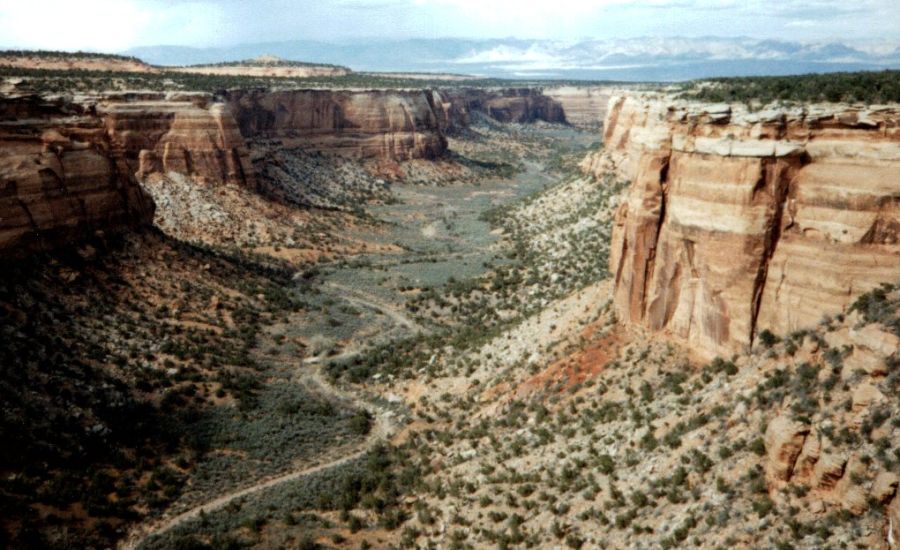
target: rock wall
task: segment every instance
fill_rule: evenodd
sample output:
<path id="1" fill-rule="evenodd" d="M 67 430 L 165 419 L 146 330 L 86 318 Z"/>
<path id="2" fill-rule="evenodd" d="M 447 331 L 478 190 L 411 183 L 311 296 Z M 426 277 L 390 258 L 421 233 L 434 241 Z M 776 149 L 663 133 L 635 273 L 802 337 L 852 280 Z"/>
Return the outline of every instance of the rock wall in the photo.
<path id="1" fill-rule="evenodd" d="M 584 129 L 595 130 L 601 127 L 605 118 L 608 102 L 614 91 L 611 87 L 589 86 L 559 86 L 561 87 L 548 88 L 544 90 L 544 94 L 562 106 L 567 121 L 574 126 Z"/>
<path id="2" fill-rule="evenodd" d="M 286 148 L 298 147 L 362 158 L 377 158 L 395 160 L 405 160 L 415 158 L 436 158 L 446 150 L 447 143 L 441 131 L 431 92 L 424 91 L 363 91 L 306 90 L 277 92 L 261 90 L 233 90 L 225 94 L 224 101 L 236 121 L 244 138 L 280 138 Z"/>
<path id="3" fill-rule="evenodd" d="M 104 96 L 93 108 L 102 119 L 109 138 L 113 154 L 127 164 L 130 172 L 141 178 L 155 172 L 177 172 L 208 183 L 233 184 L 255 187 L 255 180 L 245 141 L 227 106 L 220 102 L 214 102 L 211 94 L 149 94 L 135 98 L 120 94 Z"/>
<path id="4" fill-rule="evenodd" d="M 843 106 L 818 106 L 750 112 L 738 106 L 690 104 L 651 94 L 612 98 L 605 124 L 604 153 L 587 158 L 583 168 L 598 173 L 612 171 L 633 183 L 616 215 L 610 265 L 616 284 L 614 300 L 619 319 L 669 333 L 687 342 L 700 357 L 730 354 L 751 344 L 762 329 L 783 334 L 816 324 L 824 315 L 837 313 L 858 295 L 881 283 L 900 281 L 900 106 L 854 108 Z"/>
<path id="5" fill-rule="evenodd" d="M 539 89 L 522 88 L 508 89 L 484 89 L 462 88 L 440 90 L 433 93 L 433 102 L 437 106 L 442 128 L 450 130 L 465 128 L 471 123 L 473 114 L 479 113 L 499 122 L 510 123 L 532 123 L 538 121 L 567 124 L 566 112 L 561 104 L 545 94 Z"/>
<path id="6" fill-rule="evenodd" d="M 100 230 L 113 231 L 148 223 L 153 219 L 154 202 L 141 188 L 124 159 L 114 153 L 114 145 L 104 127 L 102 118 L 75 105 L 44 101 L 34 96 L 2 102 L 0 130 L 0 255 L 23 254 L 74 241 Z"/>

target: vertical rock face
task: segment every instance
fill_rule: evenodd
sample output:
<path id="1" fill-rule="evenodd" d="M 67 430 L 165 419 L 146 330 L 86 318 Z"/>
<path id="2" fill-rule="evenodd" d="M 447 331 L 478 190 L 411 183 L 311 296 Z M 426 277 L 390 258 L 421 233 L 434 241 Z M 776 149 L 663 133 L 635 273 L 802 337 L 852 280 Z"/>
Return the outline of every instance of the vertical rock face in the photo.
<path id="1" fill-rule="evenodd" d="M 244 138 L 257 137 L 281 138 L 286 147 L 301 147 L 362 158 L 375 157 L 394 160 L 439 157 L 446 149 L 447 143 L 441 131 L 431 92 L 383 91 L 350 91 L 308 90 L 277 92 L 258 90 L 234 90 L 226 93 L 225 102 L 236 121 Z"/>
<path id="2" fill-rule="evenodd" d="M 859 294 L 881 283 L 900 280 L 900 108 L 893 106 L 860 111 L 844 107 L 750 112 L 725 105 L 698 105 L 669 100 L 661 96 L 612 97 L 605 125 L 605 151 L 586 160 L 584 168 L 598 173 L 612 170 L 633 183 L 627 199 L 617 212 L 610 263 L 616 278 L 615 304 L 621 319 L 670 333 L 688 342 L 699 355 L 708 357 L 733 352 L 749 344 L 762 329 L 783 334 L 818 322 L 823 315 L 840 311 Z"/>
<path id="3" fill-rule="evenodd" d="M 112 153 L 113 146 L 100 118 L 75 106 L 49 103 L 33 96 L 3 103 L 2 111 L 4 120 L 0 126 L 0 254 L 21 253 L 48 248 L 76 240 L 99 230 L 113 231 L 148 223 L 153 219 L 154 202 L 140 187 L 123 159 Z M 9 113 L 16 115 L 11 121 L 6 118 Z"/>
<path id="4" fill-rule="evenodd" d="M 561 105 L 565 113 L 566 120 L 574 126 L 585 129 L 596 129 L 601 127 L 606 115 L 607 108 L 612 92 L 612 88 L 604 87 L 562 86 L 544 89 L 544 94 Z"/>
<path id="5" fill-rule="evenodd" d="M 125 160 L 131 172 L 142 178 L 154 172 L 175 172 L 194 177 L 205 182 L 221 184 L 229 183 L 253 187 L 255 183 L 245 142 L 227 106 L 221 103 L 212 103 L 212 97 L 205 94 L 189 94 L 184 96 L 154 97 L 128 101 L 116 101 L 117 97 L 106 98 L 96 106 L 96 111 L 103 119 L 114 155 Z"/>
<path id="6" fill-rule="evenodd" d="M 464 88 L 435 91 L 433 102 L 437 108 L 443 129 L 457 129 L 469 126 L 473 113 L 479 113 L 499 122 L 512 123 L 529 123 L 540 121 L 555 123 L 567 123 L 566 112 L 561 104 L 538 89 L 468 89 Z"/>
<path id="7" fill-rule="evenodd" d="M 232 92 L 223 103 L 204 93 L 115 93 L 54 100 L 33 96 L 0 99 L 0 245 L 0 254 L 21 253 L 74 241 L 97 230 L 114 231 L 153 222 L 153 200 L 142 190 L 139 181 L 152 173 L 180 173 L 199 183 L 257 186 L 245 138 L 282 136 L 284 145 L 397 160 L 439 156 L 447 146 L 429 93 L 301 91 L 296 92 Z"/>

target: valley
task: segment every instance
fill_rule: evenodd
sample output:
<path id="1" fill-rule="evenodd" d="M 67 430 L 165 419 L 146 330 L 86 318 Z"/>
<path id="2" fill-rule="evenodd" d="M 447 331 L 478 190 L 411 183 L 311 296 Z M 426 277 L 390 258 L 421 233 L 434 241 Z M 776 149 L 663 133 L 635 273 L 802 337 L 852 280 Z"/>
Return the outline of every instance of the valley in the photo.
<path id="1" fill-rule="evenodd" d="M 30 69 L 5 81 L 0 124 L 0 316 L 3 449 L 0 453 L 0 545 L 21 548 L 650 548 L 664 547 L 887 548 L 900 533 L 898 384 L 900 380 L 900 249 L 898 245 L 898 112 L 897 102 L 797 103 L 708 103 L 695 96 L 715 91 L 601 86 L 474 86 L 463 80 L 444 87 L 394 74 L 401 84 L 369 89 L 324 85 L 315 74 L 304 88 L 291 85 L 294 76 L 231 74 L 229 64 L 202 74 L 109 73 Z"/>

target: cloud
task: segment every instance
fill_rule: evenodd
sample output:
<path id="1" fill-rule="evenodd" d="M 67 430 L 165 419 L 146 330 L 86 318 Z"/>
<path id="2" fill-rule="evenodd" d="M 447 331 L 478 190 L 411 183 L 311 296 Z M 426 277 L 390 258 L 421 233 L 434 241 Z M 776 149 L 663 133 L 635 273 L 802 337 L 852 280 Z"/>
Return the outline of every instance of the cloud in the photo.
<path id="1" fill-rule="evenodd" d="M 794 21 L 790 21 L 785 24 L 786 27 L 805 28 L 810 28 L 814 27 L 819 24 L 815 21 L 809 20 L 798 20 Z"/>
<path id="2" fill-rule="evenodd" d="M 61 49 L 78 49 L 104 51 L 118 51 L 140 43 L 158 43 L 172 36 L 190 37 L 196 45 L 205 45 L 215 40 L 217 29 L 222 27 L 223 15 L 221 7 L 212 2 L 175 2 L 128 0 L 0 0 L 0 40 L 7 46 L 26 48 Z"/>
<path id="3" fill-rule="evenodd" d="M 514 37 L 573 41 L 588 37 L 609 38 L 693 36 L 717 35 L 818 41 L 900 37 L 897 0 L 782 0 L 776 3 L 767 0 L 249 0 L 0 0 L 0 46 L 115 51 L 141 45 L 223 46 L 244 43 L 295 40 L 337 41 L 367 37 L 391 39 L 449 37 L 481 38 Z"/>

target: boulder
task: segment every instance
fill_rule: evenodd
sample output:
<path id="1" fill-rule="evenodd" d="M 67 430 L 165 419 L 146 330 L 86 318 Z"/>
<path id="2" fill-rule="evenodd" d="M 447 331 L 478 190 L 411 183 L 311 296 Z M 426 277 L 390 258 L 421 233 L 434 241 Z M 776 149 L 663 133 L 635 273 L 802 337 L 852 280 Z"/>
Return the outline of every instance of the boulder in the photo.
<path id="1" fill-rule="evenodd" d="M 855 347 L 852 353 L 844 361 L 844 367 L 851 373 L 860 370 L 871 376 L 883 376 L 887 374 L 887 367 L 883 356 L 861 347 Z"/>
<path id="2" fill-rule="evenodd" d="M 800 453 L 796 460 L 792 474 L 792 479 L 800 478 L 803 479 L 808 479 L 812 476 L 814 468 L 819 459 L 821 451 L 821 440 L 817 429 L 813 428 L 805 439 Z"/>
<path id="3" fill-rule="evenodd" d="M 871 405 L 881 402 L 884 398 L 884 396 L 877 387 L 869 383 L 863 383 L 854 389 L 851 397 L 852 405 L 852 412 L 856 414 L 868 410 Z"/>
<path id="4" fill-rule="evenodd" d="M 810 432 L 809 425 L 792 420 L 789 416 L 782 415 L 777 417 L 770 422 L 767 428 L 764 439 L 767 456 L 766 471 L 768 480 L 785 481 L 790 480 L 798 457 L 803 449 L 805 440 Z"/>
<path id="5" fill-rule="evenodd" d="M 844 474 L 845 467 L 847 463 L 847 458 L 838 454 L 825 453 L 820 457 L 813 470 L 813 487 L 824 490 L 830 490 L 835 487 Z"/>
<path id="6" fill-rule="evenodd" d="M 889 356 L 900 350 L 900 337 L 886 331 L 876 325 L 870 324 L 857 331 L 853 331 L 852 336 L 855 344 L 872 350 L 885 357 Z"/>
<path id="7" fill-rule="evenodd" d="M 871 495 L 878 503 L 885 503 L 894 498 L 897 492 L 898 485 L 900 485 L 900 476 L 894 472 L 882 471 L 876 477 L 872 487 Z"/>

